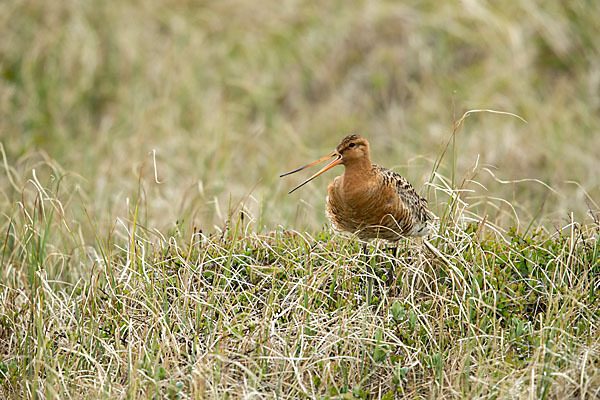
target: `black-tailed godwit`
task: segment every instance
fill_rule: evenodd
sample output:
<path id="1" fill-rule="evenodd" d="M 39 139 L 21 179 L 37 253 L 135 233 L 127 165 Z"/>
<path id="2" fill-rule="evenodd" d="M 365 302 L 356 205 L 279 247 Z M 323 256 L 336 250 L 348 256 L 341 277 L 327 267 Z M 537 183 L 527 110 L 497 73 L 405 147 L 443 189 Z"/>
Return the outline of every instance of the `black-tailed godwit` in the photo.
<path id="1" fill-rule="evenodd" d="M 381 239 L 395 241 L 408 236 L 423 236 L 428 234 L 431 215 L 427 207 L 427 201 L 418 194 L 407 180 L 397 173 L 372 163 L 370 157 L 368 140 L 356 135 L 349 135 L 343 139 L 332 153 L 316 161 L 282 175 L 281 177 L 294 173 L 329 159 L 334 158 L 329 164 L 290 191 L 290 193 L 337 165 L 343 164 L 345 168 L 343 175 L 337 177 L 329 184 L 326 205 L 326 213 L 334 228 L 339 231 L 355 234 L 362 240 Z"/>

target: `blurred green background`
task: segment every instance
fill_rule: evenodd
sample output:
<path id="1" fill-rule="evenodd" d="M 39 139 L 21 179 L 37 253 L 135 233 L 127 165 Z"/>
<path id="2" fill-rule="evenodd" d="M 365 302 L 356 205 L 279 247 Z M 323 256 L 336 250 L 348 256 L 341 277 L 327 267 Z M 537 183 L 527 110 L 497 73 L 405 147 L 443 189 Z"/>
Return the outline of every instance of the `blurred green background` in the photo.
<path id="1" fill-rule="evenodd" d="M 446 155 L 438 172 L 450 180 L 456 157 L 456 181 L 474 177 L 463 197 L 471 210 L 500 224 L 529 223 L 536 214 L 544 225 L 561 225 L 572 210 L 579 221 L 590 222 L 587 212 L 599 198 L 600 122 L 600 2 L 563 0 L 499 2 L 468 0 L 457 2 L 423 1 L 330 1 L 193 1 L 7 0 L 0 2 L 0 135 L 6 158 L 0 180 L 3 205 L 17 201 L 34 168 L 41 184 L 54 185 L 50 175 L 69 173 L 62 183 L 64 202 L 82 202 L 99 222 L 111 224 L 116 216 L 125 215 L 137 193 L 140 167 L 144 220 L 151 226 L 168 228 L 181 218 L 209 232 L 226 219 L 228 210 L 242 201 L 250 215 L 269 228 L 317 229 L 326 221 L 323 212 L 327 183 L 337 174 L 331 172 L 289 196 L 285 193 L 311 173 L 280 179 L 279 174 L 329 153 L 344 135 L 358 132 L 370 141 L 373 161 L 406 176 L 420 192 L 428 196 L 435 212 L 443 196 L 439 190 L 422 186 L 430 180 L 433 164 L 452 134 L 454 122 L 468 109 L 492 109 L 516 113 L 528 121 L 527 125 L 514 117 L 491 114 L 472 114 L 457 135 L 457 146 Z M 151 151 L 156 153 L 157 184 Z M 556 191 L 528 179 L 541 180 Z"/>

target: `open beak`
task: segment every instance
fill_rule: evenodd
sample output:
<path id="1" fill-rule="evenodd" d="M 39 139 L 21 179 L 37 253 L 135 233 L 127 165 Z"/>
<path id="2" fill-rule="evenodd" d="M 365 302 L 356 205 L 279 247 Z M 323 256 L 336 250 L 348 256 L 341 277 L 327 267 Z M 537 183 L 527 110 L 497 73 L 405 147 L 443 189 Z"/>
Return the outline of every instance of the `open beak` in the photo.
<path id="1" fill-rule="evenodd" d="M 328 170 L 341 163 L 341 155 L 334 151 L 334 152 L 318 160 L 306 165 L 291 171 L 279 176 L 282 177 L 298 172 L 314 165 L 335 157 L 335 159 L 316 173 L 306 180 L 287 193 L 290 194 L 315 178 Z"/>

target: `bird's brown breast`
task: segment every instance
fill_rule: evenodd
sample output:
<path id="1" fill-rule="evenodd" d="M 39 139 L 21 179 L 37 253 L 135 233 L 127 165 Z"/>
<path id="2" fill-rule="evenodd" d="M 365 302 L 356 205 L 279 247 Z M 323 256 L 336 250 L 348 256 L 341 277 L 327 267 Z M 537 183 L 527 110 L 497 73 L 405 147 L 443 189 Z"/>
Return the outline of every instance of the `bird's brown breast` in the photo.
<path id="1" fill-rule="evenodd" d="M 413 220 L 409 210 L 398 195 L 395 187 L 386 183 L 382 176 L 375 174 L 369 177 L 357 177 L 351 180 L 345 175 L 336 178 L 328 187 L 327 214 L 335 229 L 356 234 L 362 239 L 370 239 L 379 238 L 389 240 L 397 240 L 409 233 L 413 226 Z"/>

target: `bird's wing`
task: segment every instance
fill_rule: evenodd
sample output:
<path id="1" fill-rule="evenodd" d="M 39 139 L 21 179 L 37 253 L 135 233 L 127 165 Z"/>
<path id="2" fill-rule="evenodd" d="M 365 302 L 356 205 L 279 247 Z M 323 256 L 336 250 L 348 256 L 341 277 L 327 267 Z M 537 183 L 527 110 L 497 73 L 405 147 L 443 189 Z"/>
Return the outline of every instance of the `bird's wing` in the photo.
<path id="1" fill-rule="evenodd" d="M 427 200 L 420 196 L 409 182 L 399 174 L 388 169 L 375 164 L 373 164 L 379 175 L 383 177 L 384 181 L 384 185 L 395 188 L 397 194 L 400 199 L 411 212 L 417 221 L 424 222 L 431 220 L 431 214 L 427 207 Z"/>

